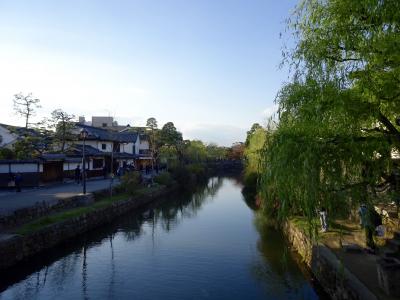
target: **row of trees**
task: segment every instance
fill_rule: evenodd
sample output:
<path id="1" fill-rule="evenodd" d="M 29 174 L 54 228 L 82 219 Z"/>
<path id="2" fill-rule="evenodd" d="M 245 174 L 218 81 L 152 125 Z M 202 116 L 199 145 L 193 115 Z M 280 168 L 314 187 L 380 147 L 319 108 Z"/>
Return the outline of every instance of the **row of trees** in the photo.
<path id="1" fill-rule="evenodd" d="M 178 131 L 173 122 L 168 122 L 163 125 L 161 129 L 158 128 L 158 121 L 154 118 L 149 118 L 146 123 L 150 140 L 150 146 L 152 154 L 155 160 L 160 160 L 178 163 L 194 163 L 203 162 L 211 160 L 218 160 L 227 158 L 231 148 L 221 147 L 213 143 L 207 144 L 199 140 L 183 140 L 182 133 Z"/>
<path id="2" fill-rule="evenodd" d="M 302 213 L 310 219 L 315 216 L 316 208 L 324 206 L 332 213 L 348 213 L 352 208 L 361 203 L 373 204 L 378 201 L 399 200 L 398 166 L 394 158 L 400 149 L 400 26 L 400 1 L 390 1 L 304 0 L 297 8 L 288 25 L 296 41 L 295 48 L 285 51 L 284 60 L 294 71 L 292 81 L 282 87 L 277 96 L 279 123 L 272 129 L 263 129 L 257 126 L 250 131 L 247 142 L 246 155 L 250 169 L 258 173 L 260 193 L 268 212 L 275 211 L 280 218 L 293 214 Z"/>
<path id="3" fill-rule="evenodd" d="M 66 145 L 67 141 L 74 141 L 77 137 L 71 133 L 76 123 L 75 116 L 60 109 L 54 110 L 48 118 L 44 118 L 39 123 L 31 123 L 31 117 L 35 115 L 37 109 L 41 107 L 39 99 L 32 96 L 32 94 L 24 95 L 20 93 L 14 96 L 14 111 L 25 119 L 25 127 L 23 131 L 21 128 L 14 128 L 22 138 L 15 143 L 12 150 L 4 148 L 0 149 L 0 159 L 25 159 L 39 156 L 47 151 L 56 149 L 62 153 L 66 150 Z M 234 152 L 235 147 L 230 148 L 220 147 L 214 143 L 206 144 L 199 140 L 183 140 L 182 134 L 176 128 L 172 122 L 168 122 L 159 129 L 157 120 L 154 118 L 149 118 L 146 123 L 146 130 L 143 132 L 148 135 L 151 149 L 151 153 L 156 161 L 160 159 L 186 163 L 193 162 L 203 162 L 209 160 L 224 159 L 229 154 Z"/>
<path id="4" fill-rule="evenodd" d="M 32 123 L 31 118 L 36 115 L 37 109 L 41 107 L 40 103 L 40 99 L 36 98 L 30 93 L 26 95 L 20 93 L 15 95 L 13 100 L 14 108 L 14 112 L 18 115 L 24 118 L 25 124 L 24 128 L 10 126 L 9 130 L 17 135 L 21 137 L 17 142 L 13 144 L 13 149 L 3 148 L 0 149 L 0 159 L 23 159 L 36 157 L 52 149 L 57 145 L 62 153 L 65 149 L 66 141 L 76 139 L 71 133 L 71 129 L 75 126 L 75 116 L 60 109 L 53 110 L 50 117 L 42 119 L 40 122 Z"/>

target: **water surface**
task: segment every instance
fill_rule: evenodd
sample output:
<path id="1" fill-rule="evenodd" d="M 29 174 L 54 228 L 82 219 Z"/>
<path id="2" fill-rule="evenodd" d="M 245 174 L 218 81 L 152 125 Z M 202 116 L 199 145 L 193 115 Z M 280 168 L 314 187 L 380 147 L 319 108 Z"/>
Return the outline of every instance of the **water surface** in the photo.
<path id="1" fill-rule="evenodd" d="M 129 213 L 112 224 L 100 228 L 64 245 L 35 258 L 30 262 L 19 266 L 0 276 L 0 299 L 265 299 L 318 299 L 323 297 L 311 283 L 310 278 L 305 271 L 301 269 L 278 232 L 256 225 L 255 214 L 246 204 L 241 193 L 242 186 L 239 181 L 231 178 L 211 178 L 206 186 L 200 187 L 196 193 L 174 195 L 141 212 Z"/>

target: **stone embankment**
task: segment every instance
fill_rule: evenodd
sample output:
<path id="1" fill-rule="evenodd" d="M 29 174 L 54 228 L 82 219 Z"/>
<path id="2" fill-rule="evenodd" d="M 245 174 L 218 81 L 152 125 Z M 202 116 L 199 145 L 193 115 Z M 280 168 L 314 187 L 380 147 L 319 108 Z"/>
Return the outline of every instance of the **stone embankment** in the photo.
<path id="1" fill-rule="evenodd" d="M 332 251 L 322 244 L 318 243 L 313 243 L 309 236 L 298 227 L 293 222 L 287 221 L 283 227 L 284 232 L 288 239 L 295 249 L 301 256 L 306 264 L 325 291 L 330 295 L 332 299 L 368 300 L 377 299 L 375 295 L 341 263 Z"/>
<path id="2" fill-rule="evenodd" d="M 118 201 L 106 207 L 99 208 L 95 210 L 42 228 L 27 235 L 11 235 L 0 240 L 0 270 L 6 269 L 42 251 L 53 247 L 60 243 L 77 236 L 108 222 L 110 222 L 117 217 L 129 211 L 146 205 L 154 201 L 158 198 L 172 192 L 176 187 L 157 190 L 158 191 L 138 197 L 132 197 L 128 199 Z"/>
<path id="3" fill-rule="evenodd" d="M 21 225 L 32 221 L 41 217 L 45 216 L 61 211 L 74 208 L 88 205 L 94 202 L 94 196 L 102 195 L 107 193 L 110 189 L 106 189 L 93 193 L 89 193 L 84 195 L 80 194 L 74 195 L 70 197 L 66 197 L 50 203 L 45 201 L 39 202 L 32 206 L 24 208 L 19 209 L 15 211 L 9 215 L 4 215 L 0 216 L 0 231 L 6 230 L 10 228 L 14 228 Z"/>

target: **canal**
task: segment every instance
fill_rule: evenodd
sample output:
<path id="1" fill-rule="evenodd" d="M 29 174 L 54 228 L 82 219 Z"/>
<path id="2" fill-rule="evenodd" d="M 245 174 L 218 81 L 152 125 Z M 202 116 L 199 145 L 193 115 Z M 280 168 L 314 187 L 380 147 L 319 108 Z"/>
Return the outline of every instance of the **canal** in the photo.
<path id="1" fill-rule="evenodd" d="M 242 186 L 237 179 L 224 177 L 216 177 L 193 193 L 174 195 L 138 212 L 129 213 L 115 222 L 87 234 L 72 242 L 67 243 L 10 270 L 5 274 L 0 275 L 0 299 L 268 299 L 323 299 L 322 294 L 288 248 L 279 232 L 257 225 L 255 213 L 246 203 L 241 193 Z"/>

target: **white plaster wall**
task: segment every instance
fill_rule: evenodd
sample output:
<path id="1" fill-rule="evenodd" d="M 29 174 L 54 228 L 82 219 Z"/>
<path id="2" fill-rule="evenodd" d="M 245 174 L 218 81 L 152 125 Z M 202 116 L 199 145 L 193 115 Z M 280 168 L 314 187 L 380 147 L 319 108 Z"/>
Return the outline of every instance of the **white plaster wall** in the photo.
<path id="1" fill-rule="evenodd" d="M 138 137 L 135 144 L 135 153 L 133 154 L 139 154 L 140 142 L 140 141 L 139 137 Z"/>
<path id="2" fill-rule="evenodd" d="M 7 164 L 1 164 L 0 167 L 0 173 L 9 173 L 9 165 Z"/>
<path id="3" fill-rule="evenodd" d="M 37 164 L 27 163 L 25 164 L 11 164 L 11 171 L 12 173 L 19 172 L 23 173 L 28 172 L 37 172 L 38 168 L 38 166 Z M 8 174 L 8 171 L 7 172 Z"/>
<path id="4" fill-rule="evenodd" d="M 64 162 L 63 166 L 63 170 L 66 171 L 75 170 L 75 169 L 79 164 L 81 168 L 82 166 L 80 162 L 79 163 L 75 162 Z"/>
<path id="5" fill-rule="evenodd" d="M 135 144 L 133 143 L 129 143 L 125 144 L 121 144 L 120 147 L 120 152 L 124 152 L 132 154 L 134 154 L 134 148 Z"/>
<path id="6" fill-rule="evenodd" d="M 94 141 L 90 140 L 85 142 L 85 145 L 91 146 L 103 152 L 111 152 L 112 150 L 113 142 L 103 141 Z M 102 148 L 102 144 L 106 144 L 106 148 L 104 151 Z M 76 144 L 83 144 L 83 142 L 81 141 L 77 141 Z"/>
<path id="7" fill-rule="evenodd" d="M 143 140 L 139 142 L 141 143 L 140 144 L 139 148 L 140 147 L 139 149 L 142 150 L 149 150 L 149 142 L 144 140 Z"/>
<path id="8" fill-rule="evenodd" d="M 103 152 L 110 152 L 112 151 L 113 143 L 114 142 L 99 141 L 97 146 L 97 149 Z M 102 149 L 102 144 L 106 144 L 106 149 Z"/>

